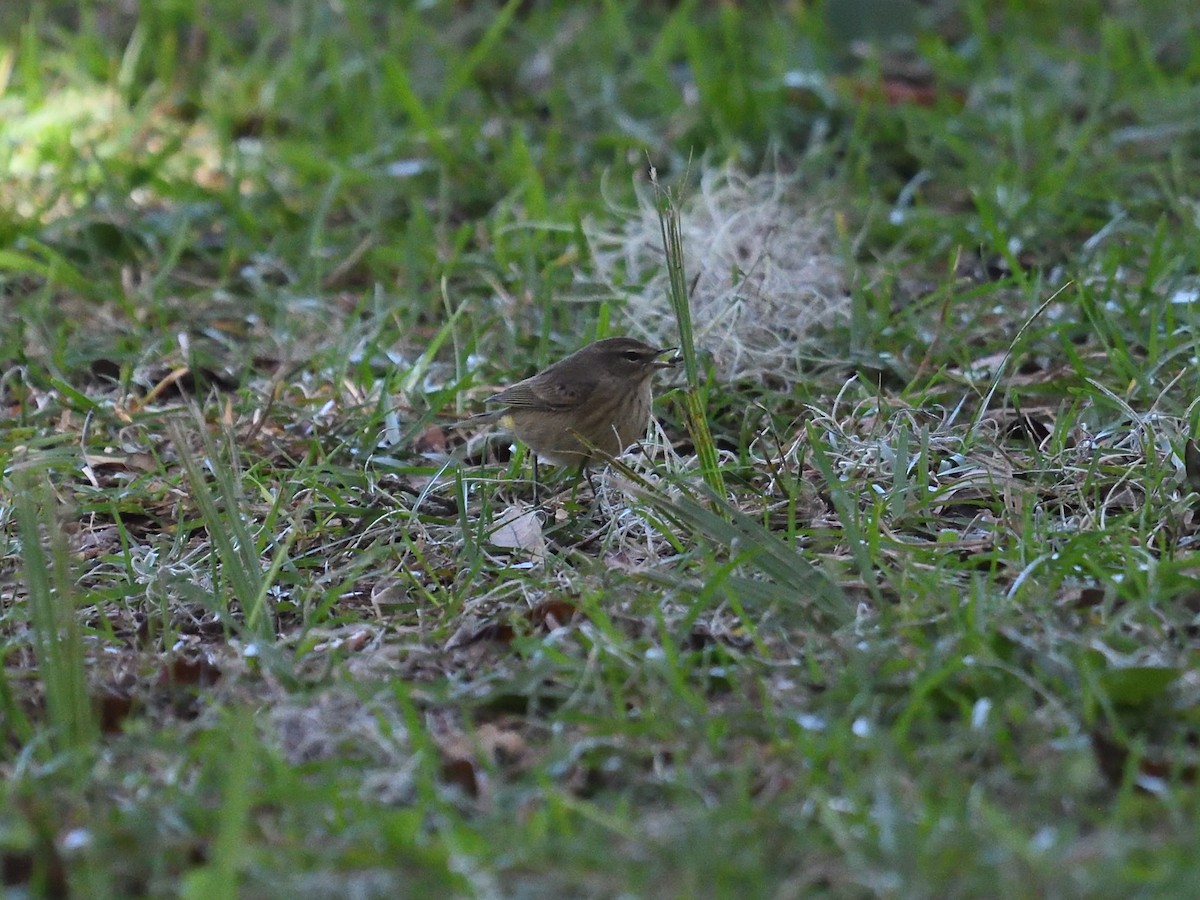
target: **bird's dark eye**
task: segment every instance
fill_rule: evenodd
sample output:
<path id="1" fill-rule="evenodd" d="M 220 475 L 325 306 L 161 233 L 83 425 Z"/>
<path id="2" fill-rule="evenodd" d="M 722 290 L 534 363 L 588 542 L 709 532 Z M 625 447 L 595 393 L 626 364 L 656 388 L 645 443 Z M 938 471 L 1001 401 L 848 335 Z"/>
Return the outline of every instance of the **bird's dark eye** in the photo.
<path id="1" fill-rule="evenodd" d="M 634 350 L 628 350 L 622 354 L 625 359 L 632 362 L 636 362 L 641 361 L 642 357 L 641 352 Z"/>

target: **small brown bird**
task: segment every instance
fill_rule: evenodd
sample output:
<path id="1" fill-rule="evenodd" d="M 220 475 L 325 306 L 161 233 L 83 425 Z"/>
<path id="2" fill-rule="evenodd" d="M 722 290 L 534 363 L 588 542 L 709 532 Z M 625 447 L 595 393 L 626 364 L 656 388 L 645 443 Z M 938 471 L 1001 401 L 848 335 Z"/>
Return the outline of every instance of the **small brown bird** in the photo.
<path id="1" fill-rule="evenodd" d="M 466 418 L 459 427 L 498 422 L 534 452 L 534 477 L 537 481 L 537 457 L 560 466 L 577 465 L 583 472 L 591 461 L 617 456 L 644 434 L 650 418 L 652 398 L 651 380 L 656 371 L 678 366 L 681 358 L 660 359 L 675 348 L 655 348 L 633 338 L 617 337 L 597 341 L 489 398 L 488 403 L 502 404 L 499 409 Z"/>

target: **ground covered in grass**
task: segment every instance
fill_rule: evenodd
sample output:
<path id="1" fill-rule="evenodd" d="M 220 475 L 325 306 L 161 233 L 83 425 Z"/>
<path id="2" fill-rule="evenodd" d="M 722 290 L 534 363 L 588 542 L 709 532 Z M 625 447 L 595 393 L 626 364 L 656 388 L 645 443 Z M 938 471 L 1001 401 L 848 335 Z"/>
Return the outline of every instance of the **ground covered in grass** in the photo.
<path id="1" fill-rule="evenodd" d="M 0 816 L 0 876 L 13 896 L 395 897 L 1183 896 L 1195 890 L 1200 836 L 1200 563 L 1197 553 L 1197 340 L 1200 318 L 1200 16 L 1175 3 L 853 2 L 827 4 L 211 2 L 72 4 L 48 1 L 0 7 Z M 528 457 L 504 439 L 449 427 L 493 392 L 600 336 L 626 333 L 686 348 L 689 372 L 660 379 L 657 423 L 643 445 L 583 484 L 550 480 L 533 508 Z"/>

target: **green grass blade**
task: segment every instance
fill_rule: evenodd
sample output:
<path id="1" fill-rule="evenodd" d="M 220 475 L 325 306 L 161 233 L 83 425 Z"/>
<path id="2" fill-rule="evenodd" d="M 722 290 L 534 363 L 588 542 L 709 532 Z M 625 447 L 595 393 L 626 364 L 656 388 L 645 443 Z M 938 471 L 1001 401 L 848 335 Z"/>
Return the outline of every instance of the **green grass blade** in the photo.
<path id="1" fill-rule="evenodd" d="M 706 484 L 719 496 L 725 497 L 724 479 L 719 466 L 719 459 L 708 421 L 705 398 L 695 345 L 688 290 L 686 282 L 684 252 L 678 202 L 670 190 L 660 186 L 652 169 L 651 179 L 657 193 L 659 221 L 668 270 L 670 299 L 679 332 L 679 351 L 683 358 L 687 384 L 684 393 L 685 420 L 696 451 L 702 476 Z"/>
<path id="2" fill-rule="evenodd" d="M 263 637 L 274 633 L 274 623 L 266 612 L 265 578 L 259 559 L 256 542 L 241 514 L 241 492 L 236 481 L 234 466 L 221 461 L 217 448 L 201 422 L 200 427 L 206 454 L 216 483 L 215 494 L 206 477 L 201 464 L 190 447 L 188 434 L 179 425 L 172 425 L 170 433 L 193 498 L 215 549 L 220 571 L 228 581 L 242 608 L 243 621 L 254 634 Z M 228 620 L 228 604 L 218 597 L 217 610 Z"/>
<path id="3" fill-rule="evenodd" d="M 662 516 L 711 547 L 744 555 L 744 568 L 762 576 L 770 587 L 762 593 L 751 592 L 748 579 L 739 580 L 730 576 L 727 583 L 745 589 L 745 598 L 762 603 L 769 597 L 804 608 L 811 608 L 838 627 L 853 619 L 854 607 L 828 576 L 759 522 L 708 491 L 703 503 L 685 493 L 671 500 L 658 491 L 642 489 L 637 492 L 640 499 Z"/>
<path id="4" fill-rule="evenodd" d="M 85 674 L 84 653 L 68 550 L 64 532 L 56 520 L 53 494 L 47 482 L 33 470 L 17 472 L 16 512 L 22 552 L 23 572 L 27 589 L 32 636 L 39 677 L 44 688 L 48 717 L 54 730 L 55 746 L 58 750 L 81 749 L 91 744 L 97 735 Z"/>

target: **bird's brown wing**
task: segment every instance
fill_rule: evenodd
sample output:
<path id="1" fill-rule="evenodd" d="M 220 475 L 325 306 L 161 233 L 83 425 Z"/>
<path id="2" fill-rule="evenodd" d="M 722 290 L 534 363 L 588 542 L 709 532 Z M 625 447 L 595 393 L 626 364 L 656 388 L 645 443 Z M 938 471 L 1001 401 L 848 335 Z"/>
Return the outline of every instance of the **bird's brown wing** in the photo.
<path id="1" fill-rule="evenodd" d="M 573 409 L 586 403 L 595 390 L 596 380 L 586 377 L 573 377 L 570 384 L 565 384 L 558 380 L 547 379 L 540 376 L 534 376 L 511 386 L 490 398 L 488 402 L 504 404 L 510 407 L 551 411 L 561 411 Z"/>

